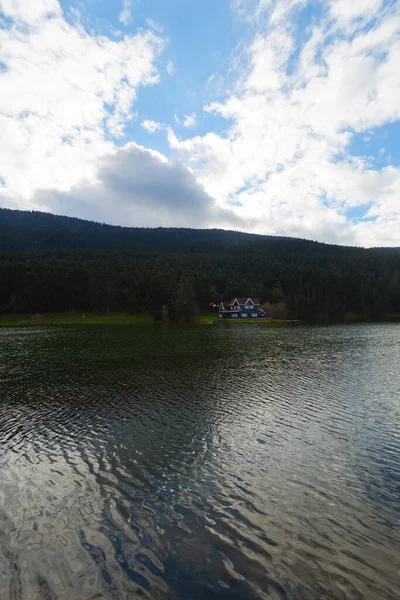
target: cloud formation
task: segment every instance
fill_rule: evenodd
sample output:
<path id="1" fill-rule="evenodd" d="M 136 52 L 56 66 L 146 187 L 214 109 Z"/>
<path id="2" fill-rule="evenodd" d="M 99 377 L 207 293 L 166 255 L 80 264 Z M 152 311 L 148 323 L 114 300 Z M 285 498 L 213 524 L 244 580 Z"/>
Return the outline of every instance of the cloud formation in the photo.
<path id="1" fill-rule="evenodd" d="M 35 203 L 55 213 L 71 216 L 78 214 L 85 219 L 134 226 L 177 226 L 206 227 L 211 226 L 235 228 L 243 224 L 231 211 L 218 207 L 216 203 L 197 182 L 193 174 L 179 162 L 171 163 L 160 153 L 148 150 L 132 142 L 123 147 L 99 159 L 95 182 L 80 183 L 68 191 L 50 190 L 38 191 L 35 197 Z"/>
<path id="2" fill-rule="evenodd" d="M 48 17 L 61 17 L 61 8 L 58 0 L 35 0 L 31 2 L 27 2 L 26 0 L 0 0 L 0 11 L 4 13 L 7 17 L 19 22 L 28 24 L 31 26 L 35 26 Z"/>
<path id="3" fill-rule="evenodd" d="M 360 3 L 337 0 L 319 4 L 321 15 L 305 34 L 296 27 L 301 11 L 308 7 L 305 0 L 261 1 L 251 4 L 256 23 L 269 23 L 266 27 L 258 28 L 246 49 L 246 59 L 235 89 L 222 101 L 210 102 L 205 108 L 206 113 L 221 117 L 232 124 L 226 134 L 209 133 L 180 141 L 173 132 L 169 133 L 170 146 L 191 166 L 209 194 L 216 198 L 221 206 L 232 206 L 239 217 L 259 216 L 257 228 L 260 232 L 302 236 L 343 243 L 399 245 L 400 241 L 400 169 L 390 165 L 380 170 L 373 167 L 368 159 L 351 156 L 350 143 L 355 134 L 366 132 L 400 118 L 400 8 L 398 3 L 384 3 L 380 0 L 370 0 Z M 243 11 L 249 10 L 249 3 L 239 2 L 236 9 Z M 355 209 L 358 219 L 347 217 Z"/>
<path id="4" fill-rule="evenodd" d="M 0 72 L 0 138 L 0 175 L 5 184 L 2 189 L 2 194 L 14 199 L 18 206 L 29 208 L 36 188 L 68 189 L 77 182 L 95 177 L 97 158 L 112 150 L 114 144 L 113 140 L 123 136 L 126 124 L 133 116 L 132 105 L 136 98 L 138 87 L 157 84 L 159 79 L 156 63 L 164 42 L 150 31 L 139 31 L 135 36 L 127 35 L 117 42 L 105 36 L 89 34 L 80 24 L 72 25 L 65 20 L 57 0 L 0 0 L 1 11 L 12 21 L 0 30 L 0 61 L 4 67 Z"/>
<path id="5" fill-rule="evenodd" d="M 120 14 L 119 17 L 119 21 L 125 25 L 126 27 L 132 20 L 132 14 L 131 12 L 132 0 L 123 0 L 123 9 Z"/>
<path id="6" fill-rule="evenodd" d="M 189 128 L 193 127 L 196 125 L 197 119 L 197 115 L 194 113 L 192 113 L 192 114 L 184 116 L 183 125 L 184 127 Z"/>
<path id="7" fill-rule="evenodd" d="M 205 79 L 190 93 L 199 73 L 191 69 L 188 55 L 181 61 L 182 40 L 175 45 L 167 23 L 155 23 L 144 13 L 141 26 L 131 21 L 132 0 L 116 2 L 114 17 L 125 25 L 124 33 L 111 28 L 100 34 L 84 19 L 65 17 L 58 0 L 0 0 L 0 204 L 64 212 L 121 224 L 176 225 L 226 226 L 263 233 L 295 236 L 356 245 L 400 245 L 400 155 L 393 158 L 393 145 L 381 139 L 369 156 L 368 144 L 378 139 L 379 130 L 400 121 L 400 3 L 393 0 L 364 0 L 360 3 L 341 0 L 231 0 L 239 23 L 246 23 L 246 36 L 229 57 L 225 75 L 198 70 Z M 146 133 L 167 132 L 151 138 L 152 146 L 163 153 L 147 150 L 138 143 L 149 143 Z M 158 86 L 154 92 L 139 92 L 143 87 Z M 147 187 L 137 168 L 150 178 Z M 121 164 L 129 171 L 122 175 Z"/>
<path id="8" fill-rule="evenodd" d="M 141 124 L 142 127 L 149 133 L 153 133 L 161 129 L 161 124 L 157 122 L 150 120 L 144 120 Z"/>

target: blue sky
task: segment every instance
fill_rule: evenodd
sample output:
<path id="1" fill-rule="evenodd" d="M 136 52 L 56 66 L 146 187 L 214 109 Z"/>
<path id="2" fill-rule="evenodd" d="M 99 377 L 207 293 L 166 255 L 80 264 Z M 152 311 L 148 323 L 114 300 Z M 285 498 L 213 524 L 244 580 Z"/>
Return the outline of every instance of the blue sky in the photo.
<path id="1" fill-rule="evenodd" d="M 78 11 L 87 30 L 120 39 L 121 35 L 135 35 L 138 29 L 152 29 L 166 40 L 163 58 L 164 69 L 160 70 L 160 85 L 155 89 L 143 87 L 139 89 L 135 109 L 140 115 L 140 120 L 135 119 L 127 125 L 126 131 L 137 143 L 146 146 L 150 144 L 158 150 L 168 153 L 168 145 L 165 134 L 159 131 L 149 135 L 139 123 L 147 119 L 166 124 L 171 123 L 182 136 L 188 135 L 185 127 L 177 123 L 175 116 L 183 122 L 185 115 L 196 113 L 196 133 L 202 135 L 211 130 L 225 131 L 227 125 L 224 119 L 202 114 L 203 107 L 210 99 L 220 97 L 224 92 L 218 89 L 218 76 L 224 77 L 224 87 L 229 77 L 228 72 L 251 26 L 234 15 L 229 1 L 206 0 L 191 3 L 186 0 L 133 0 L 128 6 L 130 17 L 126 23 L 121 23 L 119 18 L 123 9 L 123 1 L 118 4 L 113 0 L 87 0 L 72 2 L 64 0 L 61 4 L 70 22 L 74 22 Z M 167 66 L 170 62 L 173 72 L 168 75 Z M 120 146 L 126 140 L 116 140 Z M 209 81 L 212 76 L 217 82 Z"/>
<path id="2" fill-rule="evenodd" d="M 377 169 L 382 169 L 389 165 L 400 167 L 400 121 L 396 121 L 374 129 L 365 131 L 361 134 L 357 133 L 353 135 L 349 148 L 350 154 L 355 156 L 364 157 L 371 162 L 371 165 Z"/>
<path id="3" fill-rule="evenodd" d="M 400 6 L 395 0 L 364 0 L 360 4 L 343 0 L 133 0 L 7 0 L 0 0 L 0 134 L 4 143 L 0 153 L 0 206 L 57 212 L 121 225 L 220 227 L 364 246 L 400 244 Z"/>

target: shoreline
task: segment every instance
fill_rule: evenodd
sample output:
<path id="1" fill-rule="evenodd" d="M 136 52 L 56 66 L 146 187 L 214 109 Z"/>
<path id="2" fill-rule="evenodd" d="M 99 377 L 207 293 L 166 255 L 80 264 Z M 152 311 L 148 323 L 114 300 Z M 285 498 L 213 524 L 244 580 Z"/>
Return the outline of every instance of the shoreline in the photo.
<path id="1" fill-rule="evenodd" d="M 44 327 L 75 326 L 110 326 L 145 327 L 169 324 L 158 321 L 155 321 L 150 315 L 142 314 L 127 314 L 115 313 L 107 314 L 85 313 L 72 314 L 60 313 L 52 313 L 50 314 L 32 315 L 22 315 L 24 314 L 12 315 L 8 314 L 0 315 L 0 328 L 21 328 Z M 288 320 L 264 319 L 252 319 L 236 321 L 226 319 L 222 321 L 218 318 L 218 314 L 209 314 L 205 313 L 196 316 L 193 321 L 190 321 L 186 324 L 195 325 L 212 325 L 224 323 L 254 323 L 266 325 L 301 323 L 300 321 Z M 170 325 L 183 324 L 185 323 L 170 323 Z"/>
<path id="2" fill-rule="evenodd" d="M 254 324 L 266 326 L 287 325 L 293 326 L 302 324 L 317 325 L 327 325 L 369 323 L 400 323 L 400 315 L 390 315 L 385 319 L 377 321 L 349 318 L 339 322 L 325 323 L 310 323 L 297 319 L 287 319 L 283 320 L 275 319 L 219 319 L 217 314 L 199 314 L 193 320 L 186 323 L 179 323 L 155 321 L 150 315 L 142 314 L 110 313 L 77 313 L 73 314 L 63 313 L 51 313 L 40 315 L 25 315 L 21 314 L 15 315 L 6 314 L 0 315 L 0 328 L 28 328 L 74 326 L 82 327 L 99 326 L 111 326 L 144 327 L 169 325 L 173 326 L 185 324 L 190 325 L 210 325 L 222 327 L 228 327 L 238 325 Z"/>

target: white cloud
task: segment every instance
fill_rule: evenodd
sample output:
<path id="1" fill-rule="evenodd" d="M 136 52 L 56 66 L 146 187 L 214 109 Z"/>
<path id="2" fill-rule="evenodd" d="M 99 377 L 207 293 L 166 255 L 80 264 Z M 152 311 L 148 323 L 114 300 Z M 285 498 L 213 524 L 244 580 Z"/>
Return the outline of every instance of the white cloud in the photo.
<path id="1" fill-rule="evenodd" d="M 21 21 L 30 25 L 36 25 L 41 22 L 44 18 L 52 16 L 60 17 L 62 13 L 58 0 L 0 0 L 0 12 L 2 12 L 9 18 Z"/>
<path id="2" fill-rule="evenodd" d="M 113 151 L 99 159 L 95 182 L 82 182 L 68 191 L 46 190 L 37 192 L 35 202 L 47 210 L 61 214 L 76 216 L 98 221 L 135 226 L 181 226 L 204 227 L 213 226 L 237 228 L 241 221 L 229 210 L 221 209 L 196 180 L 193 174 L 180 163 L 168 161 L 165 156 L 157 152 L 148 150 L 133 143 L 129 143 L 122 148 Z"/>
<path id="3" fill-rule="evenodd" d="M 123 9 L 120 14 L 119 17 L 119 21 L 125 25 L 126 26 L 130 25 L 129 24 L 132 20 L 132 14 L 131 12 L 132 0 L 123 0 Z"/>
<path id="4" fill-rule="evenodd" d="M 266 11 L 261 21 L 270 23 L 264 28 L 258 30 L 247 49 L 248 61 L 234 91 L 222 101 L 209 103 L 204 110 L 228 120 L 232 125 L 226 134 L 210 133 L 181 141 L 170 130 L 168 143 L 191 167 L 209 193 L 223 206 L 233 206 L 237 215 L 245 219 L 258 217 L 257 230 L 265 233 L 302 236 L 337 242 L 370 245 L 400 243 L 400 213 L 395 211 L 400 185 L 400 170 L 392 168 L 386 171 L 375 170 L 368 160 L 352 157 L 349 153 L 349 144 L 355 132 L 373 134 L 373 128 L 400 119 L 400 9 L 399 3 L 383 9 L 379 0 L 367 0 L 368 10 L 341 0 L 330 1 L 329 10 L 309 29 L 305 41 L 299 47 L 296 35 L 296 12 L 307 4 L 306 0 L 271 1 L 257 4 L 259 11 Z M 353 221 L 346 217 L 347 209 L 357 207 L 361 216 Z M 359 220 L 370 204 L 373 208 L 369 212 L 364 223 Z"/>
<path id="5" fill-rule="evenodd" d="M 152 120 L 146 120 L 141 123 L 141 126 L 149 133 L 153 133 L 161 129 L 161 124 Z"/>
<path id="6" fill-rule="evenodd" d="M 153 20 L 149 18 L 147 18 L 146 21 L 147 25 L 155 31 L 160 34 L 164 31 L 164 29 L 162 25 L 160 25 Z"/>
<path id="7" fill-rule="evenodd" d="M 160 82 L 156 62 L 163 46 L 159 26 L 149 21 L 152 30 L 122 37 L 119 41 L 88 33 L 79 23 L 72 25 L 65 20 L 58 0 L 0 0 L 0 9 L 12 22 L 0 22 L 0 62 L 6 66 L 0 72 L 0 194 L 16 207 L 60 210 L 80 216 L 140 224 L 216 224 L 274 234 L 298 236 L 335 242 L 365 245 L 400 245 L 400 169 L 392 164 L 389 150 L 385 155 L 386 167 L 378 169 L 370 156 L 351 157 L 351 142 L 355 134 L 367 144 L 374 139 L 374 129 L 400 119 L 400 7 L 398 2 L 329 0 L 235 0 L 235 7 L 253 35 L 229 71 L 229 81 L 237 73 L 237 83 L 227 91 L 226 82 L 218 73 L 218 86 L 207 86 L 207 94 L 214 90 L 218 101 L 211 99 L 203 110 L 227 123 L 223 134 L 213 131 L 181 140 L 168 128 L 169 145 L 181 162 L 177 163 L 130 143 L 116 152 L 114 138 L 124 136 L 126 123 L 134 116 L 133 107 L 139 87 Z M 196 126 L 197 114 L 174 117 L 176 124 L 188 128 Z M 125 0 L 120 18 L 126 25 L 131 17 L 132 0 Z M 299 12 L 305 8 L 314 16 L 306 27 L 299 28 Z M 147 119 L 140 124 L 151 133 L 161 129 L 161 124 Z M 170 76 L 175 66 L 169 61 L 164 68 Z M 121 211 L 116 214 L 112 198 Z M 151 168 L 158 175 L 152 182 Z"/>
<path id="8" fill-rule="evenodd" d="M 381 8 L 383 0 L 362 0 L 362 2 L 352 2 L 348 0 L 329 0 L 329 6 L 331 14 L 337 20 L 339 25 L 344 26 L 347 28 L 354 26 L 354 21 L 367 18 L 369 20 L 375 15 L 376 15 Z M 358 27 L 361 25 L 358 22 Z"/>
<path id="9" fill-rule="evenodd" d="M 5 15 L 18 21 L 0 30 L 0 59 L 7 68 L 0 75 L 0 176 L 6 183 L 1 193 L 15 199 L 20 207 L 30 208 L 35 190 L 39 188 L 56 188 L 66 190 L 83 179 L 94 180 L 97 158 L 113 149 L 112 136 L 123 136 L 125 123 L 133 116 L 131 106 L 135 100 L 138 86 L 157 84 L 158 78 L 155 62 L 162 48 L 162 40 L 151 32 L 141 31 L 135 36 L 127 36 L 116 42 L 104 36 L 89 35 L 80 25 L 72 26 L 63 19 L 59 4 L 54 0 L 0 0 Z"/>
<path id="10" fill-rule="evenodd" d="M 184 127 L 189 128 L 193 127 L 196 125 L 197 117 L 195 113 L 190 114 L 192 115 L 186 115 L 184 116 L 183 125 Z"/>

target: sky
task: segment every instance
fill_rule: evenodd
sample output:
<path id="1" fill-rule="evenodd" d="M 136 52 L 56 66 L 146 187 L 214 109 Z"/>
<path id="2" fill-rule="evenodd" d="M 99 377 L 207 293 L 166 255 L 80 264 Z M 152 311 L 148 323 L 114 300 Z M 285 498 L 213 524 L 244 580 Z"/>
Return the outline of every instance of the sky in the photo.
<path id="1" fill-rule="evenodd" d="M 0 206 L 49 212 L 125 226 L 215 227 L 359 246 L 400 246 L 400 0 L 146 0 L 0 0 Z"/>

